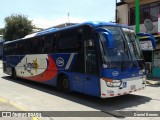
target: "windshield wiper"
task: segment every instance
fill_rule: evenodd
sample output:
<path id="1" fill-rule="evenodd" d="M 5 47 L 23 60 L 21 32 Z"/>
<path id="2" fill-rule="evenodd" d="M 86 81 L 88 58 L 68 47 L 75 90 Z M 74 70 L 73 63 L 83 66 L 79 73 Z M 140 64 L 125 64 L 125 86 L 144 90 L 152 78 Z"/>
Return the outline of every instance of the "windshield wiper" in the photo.
<path id="1" fill-rule="evenodd" d="M 121 71 L 123 71 L 124 73 L 125 69 L 125 63 L 123 57 L 124 57 L 123 54 L 125 53 L 122 53 L 122 60 L 121 67 Z"/>
<path id="2" fill-rule="evenodd" d="M 125 70 L 125 64 L 123 60 L 122 59 L 121 70 L 122 71 L 124 72 Z"/>
<path id="3" fill-rule="evenodd" d="M 125 64 L 123 56 L 124 58 L 124 54 L 125 52 L 127 55 L 129 59 L 129 55 L 128 52 L 126 48 L 126 43 L 123 39 L 123 45 L 124 53 L 122 53 L 121 52 L 122 56 L 122 60 L 121 67 L 121 71 L 125 71 Z"/>

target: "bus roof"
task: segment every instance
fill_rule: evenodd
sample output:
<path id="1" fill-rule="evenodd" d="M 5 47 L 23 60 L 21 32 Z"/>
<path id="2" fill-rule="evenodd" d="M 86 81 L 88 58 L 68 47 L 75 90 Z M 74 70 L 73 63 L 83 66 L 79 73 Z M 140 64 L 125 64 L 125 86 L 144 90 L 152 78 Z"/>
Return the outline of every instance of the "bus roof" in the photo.
<path id="1" fill-rule="evenodd" d="M 119 24 L 110 22 L 102 22 L 96 21 L 94 22 L 86 22 L 70 26 L 69 26 L 62 28 L 51 28 L 40 31 L 36 33 L 34 33 L 27 35 L 23 38 L 18 39 L 16 40 L 4 42 L 6 43 L 4 44 L 9 43 L 25 39 L 34 37 L 43 35 L 47 34 L 61 31 L 70 29 L 86 25 L 88 25 L 94 28 L 96 27 L 107 26 L 117 26 L 121 27 L 130 28 L 130 29 L 132 28 L 126 25 Z"/>

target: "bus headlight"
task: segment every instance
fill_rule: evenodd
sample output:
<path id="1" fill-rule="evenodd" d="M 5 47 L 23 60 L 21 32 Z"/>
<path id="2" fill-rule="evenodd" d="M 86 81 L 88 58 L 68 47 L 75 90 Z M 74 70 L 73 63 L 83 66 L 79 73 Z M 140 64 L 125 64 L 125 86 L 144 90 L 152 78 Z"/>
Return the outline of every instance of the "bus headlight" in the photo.
<path id="1" fill-rule="evenodd" d="M 106 83 L 108 87 L 119 87 L 122 83 L 122 81 L 120 80 L 114 80 L 106 78 L 102 78 Z"/>

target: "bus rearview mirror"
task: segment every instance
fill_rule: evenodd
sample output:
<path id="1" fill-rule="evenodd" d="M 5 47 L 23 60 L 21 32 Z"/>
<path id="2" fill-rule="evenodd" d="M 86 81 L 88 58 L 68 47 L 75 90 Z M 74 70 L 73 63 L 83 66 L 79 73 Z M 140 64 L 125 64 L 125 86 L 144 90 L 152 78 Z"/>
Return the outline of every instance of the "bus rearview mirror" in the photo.
<path id="1" fill-rule="evenodd" d="M 103 34 L 106 40 L 107 46 L 109 48 L 114 48 L 114 38 L 112 34 L 107 32 L 103 32 Z"/>

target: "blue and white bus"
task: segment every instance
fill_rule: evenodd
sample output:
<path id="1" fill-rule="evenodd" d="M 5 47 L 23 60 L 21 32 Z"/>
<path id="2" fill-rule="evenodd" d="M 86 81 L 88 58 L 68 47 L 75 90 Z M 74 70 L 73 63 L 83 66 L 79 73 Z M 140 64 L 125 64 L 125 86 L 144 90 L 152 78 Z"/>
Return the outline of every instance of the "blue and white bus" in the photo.
<path id="1" fill-rule="evenodd" d="M 93 96 L 97 96 L 103 98 L 118 96 L 131 93 L 131 92 L 143 89 L 145 88 L 146 80 L 145 72 L 144 67 L 144 62 L 143 58 L 136 35 L 133 30 L 126 26 L 121 25 L 113 23 L 99 22 L 87 22 L 63 28 L 54 28 L 42 31 L 25 37 L 17 40 L 6 42 L 4 44 L 3 67 L 3 71 L 8 74 L 15 78 L 17 77 L 42 83 L 52 85 L 65 92 L 75 91 Z"/>
<path id="2" fill-rule="evenodd" d="M 4 40 L 2 35 L 0 35 L 0 60 L 2 58 L 3 50 L 3 46 Z"/>

